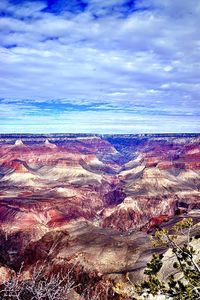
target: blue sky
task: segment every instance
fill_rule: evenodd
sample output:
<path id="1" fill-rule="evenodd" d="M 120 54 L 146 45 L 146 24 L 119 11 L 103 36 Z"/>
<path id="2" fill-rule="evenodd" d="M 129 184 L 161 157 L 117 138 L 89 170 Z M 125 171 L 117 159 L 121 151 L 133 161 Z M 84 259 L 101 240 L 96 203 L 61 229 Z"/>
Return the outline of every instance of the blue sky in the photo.
<path id="1" fill-rule="evenodd" d="M 119 133 L 186 132 L 200 132 L 200 0 L 194 0 L 84 0 L 51 0 L 45 1 L 0 0 L 0 132 L 26 132 L 39 133 L 62 132 Z"/>

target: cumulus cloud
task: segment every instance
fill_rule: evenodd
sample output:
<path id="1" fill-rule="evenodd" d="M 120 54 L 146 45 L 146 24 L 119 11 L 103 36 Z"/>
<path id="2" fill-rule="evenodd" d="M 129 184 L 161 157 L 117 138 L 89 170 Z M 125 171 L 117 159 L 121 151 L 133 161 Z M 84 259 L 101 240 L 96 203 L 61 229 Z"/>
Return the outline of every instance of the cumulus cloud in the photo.
<path id="1" fill-rule="evenodd" d="M 8 131 L 11 127 L 18 131 L 24 126 L 31 115 L 34 124 L 40 123 L 45 131 L 49 129 L 48 124 L 53 123 L 53 129 L 57 123 L 60 131 L 59 119 L 68 118 L 70 125 L 64 126 L 65 130 L 74 131 L 78 130 L 89 131 L 137 132 L 180 131 L 198 132 L 200 128 L 200 91 L 199 87 L 200 69 L 200 37 L 198 28 L 200 27 L 200 4 L 198 0 L 184 1 L 179 0 L 173 1 L 145 0 L 139 1 L 115 0 L 99 1 L 95 0 L 69 1 L 17 1 L 2 0 L 0 4 L 0 54 L 1 60 L 0 71 L 0 96 L 2 100 L 0 104 L 0 122 L 4 127 L 4 131 Z M 78 112 L 82 117 L 78 118 Z"/>

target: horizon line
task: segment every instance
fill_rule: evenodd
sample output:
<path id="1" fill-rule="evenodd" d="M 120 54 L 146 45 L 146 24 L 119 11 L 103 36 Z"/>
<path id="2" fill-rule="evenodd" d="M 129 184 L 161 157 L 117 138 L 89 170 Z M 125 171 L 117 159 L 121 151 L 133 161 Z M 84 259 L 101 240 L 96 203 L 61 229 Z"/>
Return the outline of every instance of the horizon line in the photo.
<path id="1" fill-rule="evenodd" d="M 35 133 L 29 132 L 19 133 L 15 132 L 17 133 L 0 133 L 0 136 L 15 135 L 19 135 L 17 136 L 24 135 L 33 135 L 38 136 L 61 135 L 87 135 L 92 136 L 97 135 L 95 136 L 108 135 L 134 135 L 132 136 L 139 135 L 178 135 L 200 135 L 200 132 L 168 132 L 158 133 L 156 132 L 152 133 L 145 132 L 147 133 L 102 133 L 80 132 L 64 132 L 56 133 L 58 132 L 46 133 Z"/>

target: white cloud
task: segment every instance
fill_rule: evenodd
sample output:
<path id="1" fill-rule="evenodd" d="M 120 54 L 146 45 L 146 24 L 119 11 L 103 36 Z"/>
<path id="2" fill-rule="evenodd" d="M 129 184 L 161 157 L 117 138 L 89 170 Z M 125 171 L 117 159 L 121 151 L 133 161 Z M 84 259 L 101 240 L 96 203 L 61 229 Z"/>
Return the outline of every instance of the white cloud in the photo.
<path id="1" fill-rule="evenodd" d="M 76 103 L 86 103 L 105 102 L 111 105 L 113 112 L 121 108 L 121 113 L 130 107 L 131 114 L 146 114 L 150 121 L 153 114 L 158 116 L 164 114 L 170 117 L 174 115 L 188 115 L 199 116 L 200 112 L 199 104 L 200 90 L 199 80 L 200 76 L 200 37 L 198 28 L 200 27 L 200 6 L 199 1 L 176 1 L 168 0 L 164 1 L 152 0 L 136 1 L 138 10 L 124 17 L 121 4 L 127 2 L 120 0 L 113 11 L 113 4 L 117 1 L 111 0 L 102 5 L 102 1 L 90 0 L 86 10 L 78 14 L 65 11 L 58 14 L 43 11 L 46 6 L 45 2 L 26 2 L 22 5 L 14 5 L 5 0 L 1 0 L 0 9 L 7 11 L 7 16 L 0 19 L 0 55 L 1 59 L 0 72 L 0 97 L 8 99 L 21 99 L 22 116 L 25 117 L 28 111 L 26 99 L 32 99 L 34 107 L 34 101 L 49 101 L 53 99 L 65 99 L 69 102 Z M 196 116 L 193 124 L 190 118 L 188 125 L 199 130 L 199 123 Z M 0 117 L 4 115 L 5 106 L 0 103 Z M 127 131 L 127 127 L 121 123 L 121 128 Z M 111 118 L 113 129 L 115 120 Z M 168 127 L 173 124 L 167 121 Z M 126 111 L 123 116 L 127 117 Z"/>

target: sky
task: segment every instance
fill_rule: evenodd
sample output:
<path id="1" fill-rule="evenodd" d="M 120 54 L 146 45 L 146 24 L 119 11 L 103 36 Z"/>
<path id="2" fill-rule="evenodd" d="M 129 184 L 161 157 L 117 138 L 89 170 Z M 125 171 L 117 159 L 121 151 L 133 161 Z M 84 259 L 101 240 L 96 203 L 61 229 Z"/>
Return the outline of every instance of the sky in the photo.
<path id="1" fill-rule="evenodd" d="M 200 132 L 200 0 L 194 0 L 40 0 L 0 0 L 0 133 L 71 133 L 133 133 Z"/>

